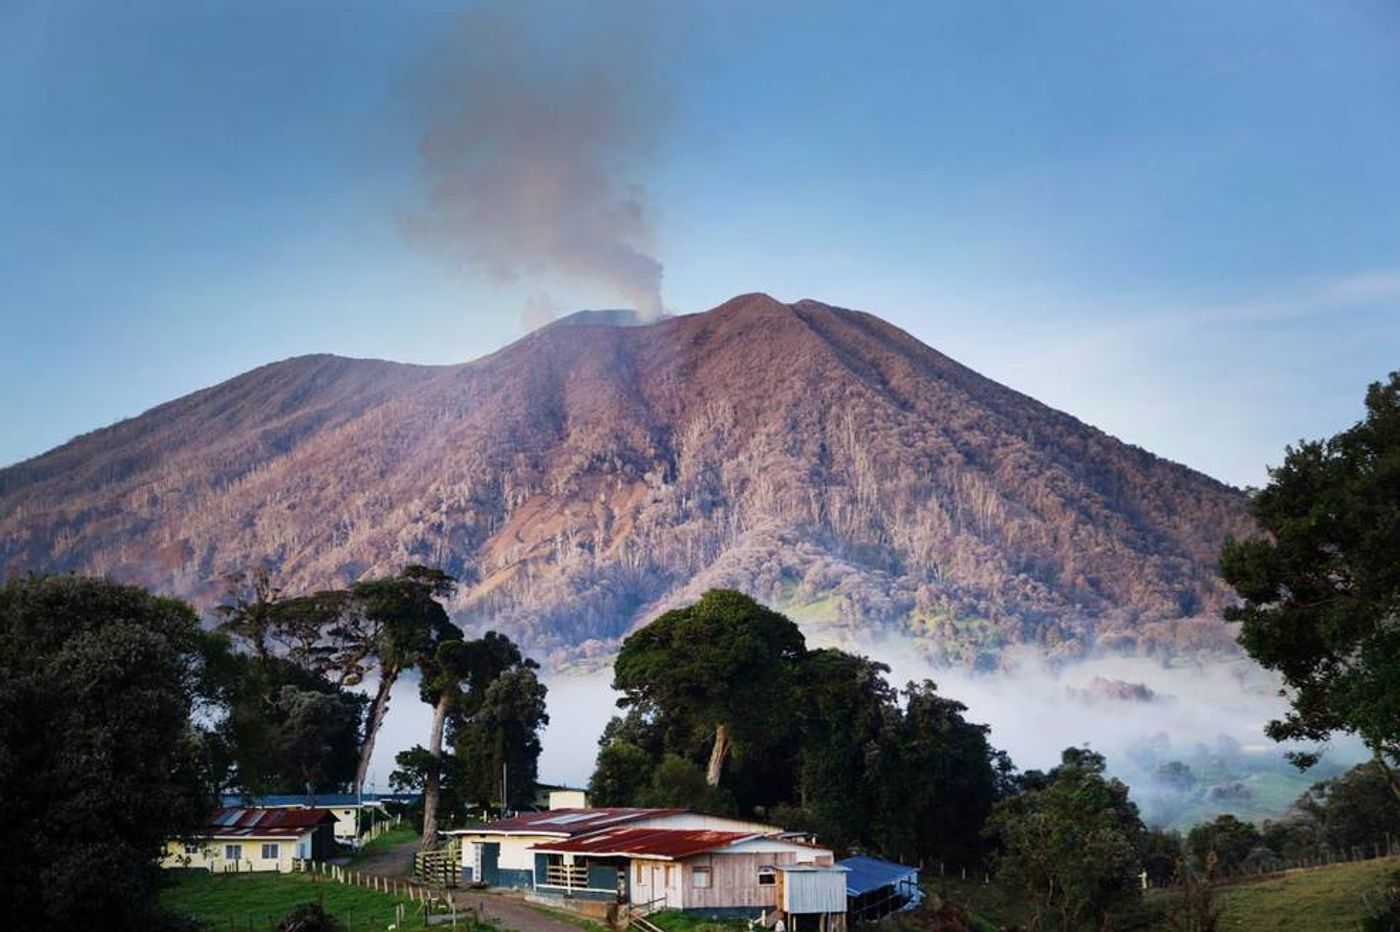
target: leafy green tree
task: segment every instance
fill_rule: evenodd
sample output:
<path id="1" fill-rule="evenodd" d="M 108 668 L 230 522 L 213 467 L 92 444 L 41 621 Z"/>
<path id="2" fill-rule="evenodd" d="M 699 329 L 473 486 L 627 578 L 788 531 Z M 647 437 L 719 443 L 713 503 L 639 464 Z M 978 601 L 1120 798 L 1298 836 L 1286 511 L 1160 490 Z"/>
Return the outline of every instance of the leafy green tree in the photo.
<path id="1" fill-rule="evenodd" d="M 409 756 L 404 765 L 420 767 L 424 800 L 424 810 L 421 846 L 427 848 L 436 842 L 437 817 L 444 781 L 443 738 L 450 716 L 458 729 L 465 728 L 486 704 L 489 687 L 508 671 L 515 669 L 535 671 L 539 665 L 525 657 L 508 637 L 493 631 L 478 639 L 470 641 L 455 637 L 439 642 L 432 655 L 421 659 L 419 664 L 422 674 L 420 693 L 424 701 L 434 704 L 434 712 L 426 756 Z M 454 772 L 465 773 L 464 768 L 458 766 Z"/>
<path id="2" fill-rule="evenodd" d="M 706 772 L 706 783 L 718 787 L 732 745 L 754 746 L 766 743 L 791 714 L 792 672 L 805 651 L 805 640 L 794 622 L 733 590 L 709 590 L 693 605 L 667 612 L 625 640 L 614 665 L 614 687 L 625 694 L 618 705 L 635 707 L 645 713 L 684 720 L 693 732 L 713 734 Z"/>
<path id="3" fill-rule="evenodd" d="M 330 682 L 321 675 L 273 653 L 262 658 L 237 650 L 223 634 L 217 633 L 205 636 L 203 685 L 209 704 L 201 715 L 214 722 L 212 735 L 219 749 L 218 780 L 221 787 L 234 788 L 253 794 L 288 792 L 325 792 L 339 789 L 352 779 L 359 755 L 361 726 L 367 698 Z"/>
<path id="4" fill-rule="evenodd" d="M 1254 497 L 1250 510 L 1265 535 L 1254 539 L 1226 542 L 1221 559 L 1222 574 L 1244 600 L 1226 616 L 1243 623 L 1239 642 L 1262 666 L 1280 672 L 1291 690 L 1291 711 L 1265 729 L 1274 740 L 1325 741 L 1336 732 L 1355 733 L 1365 741 L 1394 795 L 1400 793 L 1400 605 L 1400 435 L 1400 372 L 1368 388 L 1364 420 L 1328 440 L 1302 443 L 1287 450 L 1283 465 L 1271 471 L 1269 485 Z M 1317 760 L 1317 753 L 1293 754 L 1295 762 L 1304 768 Z"/>
<path id="5" fill-rule="evenodd" d="M 1195 826 L 1188 833 L 1186 841 L 1187 848 L 1193 857 L 1195 867 L 1205 865 L 1208 853 L 1215 852 L 1216 866 L 1221 873 L 1229 874 L 1240 870 L 1254 850 L 1263 841 L 1260 832 L 1251 824 L 1240 820 L 1232 814 L 1222 814 L 1212 821 Z"/>
<path id="6" fill-rule="evenodd" d="M 1185 841 L 1179 832 L 1157 828 L 1150 828 L 1144 832 L 1140 845 L 1140 853 L 1143 867 L 1154 885 L 1159 886 L 1166 885 L 1177 877 L 1183 856 Z"/>
<path id="7" fill-rule="evenodd" d="M 358 624 L 357 606 L 348 590 L 329 589 L 289 598 L 280 598 L 276 605 L 268 637 L 288 660 L 307 670 L 314 672 L 338 686 L 357 686 L 368 668 L 373 641 L 365 638 Z"/>
<path id="8" fill-rule="evenodd" d="M 0 825 L 0 889 L 5 890 L 5 925 L 28 930 L 131 930 L 157 927 L 154 903 L 161 874 L 156 862 L 168 840 L 196 833 L 214 805 L 201 740 L 189 723 L 200 681 L 201 637 L 195 612 L 186 604 L 106 581 L 68 576 L 31 577 L 9 580 L 0 590 L 0 798 L 6 805 Z"/>
<path id="9" fill-rule="evenodd" d="M 1065 932 L 1087 927 L 1106 928 L 1113 918 L 1141 900 L 1137 877 L 1143 827 L 1135 805 L 1129 801 L 1127 785 L 1104 776 L 1104 759 L 1099 755 L 1070 747 L 1063 753 L 1062 764 L 1049 774 L 1044 785 L 998 803 L 985 830 L 999 844 L 998 876 L 1019 890 L 1034 914 L 1030 927 L 1039 929 L 1043 918 Z"/>
<path id="10" fill-rule="evenodd" d="M 888 666 L 834 649 L 811 651 L 803 661 L 798 690 L 801 734 L 798 751 L 797 800 L 805 826 L 832 843 L 845 846 L 872 842 L 873 818 L 882 801 L 880 784 L 871 771 L 871 756 L 899 716 L 895 691 L 884 678 Z"/>
<path id="11" fill-rule="evenodd" d="M 521 664 L 504 671 L 486 687 L 479 706 L 452 732 L 452 746 L 462 768 L 462 795 L 470 802 L 488 806 L 497 804 L 502 808 L 517 808 L 527 805 L 533 800 L 538 774 L 538 760 L 541 750 L 539 730 L 550 721 L 546 709 L 546 687 L 538 679 L 534 667 Z"/>
<path id="12" fill-rule="evenodd" d="M 348 646 L 342 666 L 347 670 L 373 662 L 378 672 L 378 683 L 369 710 L 353 784 L 354 791 L 359 792 L 367 774 L 376 738 L 386 713 L 391 690 L 404 669 L 414 666 L 434 649 L 435 644 L 450 637 L 456 630 L 438 599 L 449 596 L 455 589 L 455 579 L 439 570 L 411 564 L 397 576 L 360 581 L 350 588 L 353 604 L 351 615 L 343 624 L 354 634 L 338 636 Z"/>
<path id="13" fill-rule="evenodd" d="M 1365 765 L 1354 768 L 1339 776 L 1316 783 L 1295 802 L 1295 811 L 1312 821 L 1316 843 L 1325 844 L 1335 850 L 1344 851 L 1354 847 L 1368 848 L 1389 837 L 1400 838 L 1400 803 L 1391 792 L 1383 774 L 1374 766 Z"/>
<path id="14" fill-rule="evenodd" d="M 703 769 L 693 761 L 675 754 L 665 754 L 653 770 L 649 786 L 638 796 L 638 804 L 649 807 L 680 808 L 716 815 L 734 815 L 736 811 L 734 799 L 725 788 L 712 786 L 707 783 Z"/>
<path id="15" fill-rule="evenodd" d="M 652 757 L 639 746 L 623 739 L 612 739 L 599 748 L 594 771 L 589 783 L 589 797 L 595 806 L 611 807 L 634 805 L 651 783 L 656 764 Z"/>
<path id="16" fill-rule="evenodd" d="M 258 659 L 265 662 L 270 654 L 270 644 L 281 596 L 281 589 L 274 584 L 270 571 L 264 567 L 248 571 L 225 575 L 226 592 L 224 600 L 213 610 L 220 619 L 219 629 L 240 638 L 250 645 Z"/>
<path id="17" fill-rule="evenodd" d="M 995 753 L 988 740 L 989 727 L 967 722 L 962 714 L 968 710 L 962 703 L 939 695 L 933 682 L 910 683 L 904 691 L 905 708 L 895 745 L 899 757 L 906 802 L 900 810 L 915 835 L 915 850 L 921 857 L 965 864 L 981 861 L 981 831 L 997 799 L 997 778 L 993 764 Z"/>

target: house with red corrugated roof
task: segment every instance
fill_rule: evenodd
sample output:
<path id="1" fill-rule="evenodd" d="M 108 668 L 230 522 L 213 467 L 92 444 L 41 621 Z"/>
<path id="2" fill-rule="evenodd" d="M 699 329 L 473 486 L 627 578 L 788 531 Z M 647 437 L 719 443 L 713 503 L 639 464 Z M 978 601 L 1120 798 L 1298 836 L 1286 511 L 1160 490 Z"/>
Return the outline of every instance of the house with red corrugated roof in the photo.
<path id="1" fill-rule="evenodd" d="M 831 867 L 833 852 L 767 823 L 705 815 L 677 809 L 564 809 L 528 814 L 445 833 L 460 839 L 463 875 L 470 882 L 532 891 L 534 895 L 567 900 L 590 900 L 709 913 L 754 916 L 781 906 L 782 870 L 794 866 Z"/>
<path id="2" fill-rule="evenodd" d="M 293 860 L 323 860 L 333 848 L 336 817 L 330 810 L 321 808 L 283 808 L 226 807 L 216 810 L 198 838 L 168 841 L 161 867 L 204 868 L 212 872 L 291 871 Z"/>

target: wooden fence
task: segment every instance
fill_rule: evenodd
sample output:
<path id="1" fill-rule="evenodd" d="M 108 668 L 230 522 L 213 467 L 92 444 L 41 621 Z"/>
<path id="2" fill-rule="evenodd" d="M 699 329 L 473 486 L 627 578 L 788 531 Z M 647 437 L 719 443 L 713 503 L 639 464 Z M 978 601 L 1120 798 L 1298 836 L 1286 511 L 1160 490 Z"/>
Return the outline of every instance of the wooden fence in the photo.
<path id="1" fill-rule="evenodd" d="M 355 840 L 355 847 L 359 848 L 372 841 L 399 825 L 401 821 L 401 816 L 396 815 L 391 818 L 387 817 L 383 820 L 374 822 L 369 829 L 357 836 Z"/>
<path id="2" fill-rule="evenodd" d="M 414 877 L 421 882 L 447 888 L 457 888 L 461 874 L 460 850 L 456 844 L 449 844 L 446 848 L 417 852 L 414 857 Z"/>
<path id="3" fill-rule="evenodd" d="M 313 874 L 334 881 L 408 899 L 419 907 L 428 911 L 453 912 L 455 908 L 449 897 L 445 897 L 416 880 L 380 876 L 351 869 L 344 866 L 314 861 L 297 859 L 293 861 L 293 871 Z"/>

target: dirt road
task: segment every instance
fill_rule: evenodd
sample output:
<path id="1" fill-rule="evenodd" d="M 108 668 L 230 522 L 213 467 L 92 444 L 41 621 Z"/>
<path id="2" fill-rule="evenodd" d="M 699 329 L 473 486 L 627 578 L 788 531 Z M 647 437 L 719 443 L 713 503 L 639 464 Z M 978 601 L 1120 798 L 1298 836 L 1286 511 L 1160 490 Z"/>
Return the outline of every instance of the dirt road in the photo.
<path id="1" fill-rule="evenodd" d="M 497 920 L 503 929 L 515 932 L 579 932 L 579 927 L 547 915 L 516 899 L 508 896 L 461 889 L 450 892 L 458 910 L 470 910 L 483 919 Z M 369 874 L 398 879 L 411 878 L 416 841 L 409 841 L 402 844 L 372 851 L 356 864 L 354 869 Z"/>

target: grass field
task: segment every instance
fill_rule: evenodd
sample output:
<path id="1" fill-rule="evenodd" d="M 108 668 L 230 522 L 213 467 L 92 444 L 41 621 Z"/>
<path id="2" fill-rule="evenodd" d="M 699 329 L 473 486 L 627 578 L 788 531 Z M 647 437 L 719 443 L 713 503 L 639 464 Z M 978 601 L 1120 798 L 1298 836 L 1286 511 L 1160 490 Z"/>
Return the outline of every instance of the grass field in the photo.
<path id="1" fill-rule="evenodd" d="M 1220 932 L 1354 932 L 1360 920 L 1378 905 L 1378 895 L 1400 867 L 1400 857 L 1341 864 L 1245 883 L 1220 887 L 1216 902 L 1222 906 Z M 992 929 L 1023 925 L 1029 916 L 1016 895 L 996 885 L 949 880 L 945 886 L 935 880 L 926 884 L 926 891 L 935 898 L 941 893 L 970 910 L 975 929 Z M 1145 898 L 1141 917 L 1154 932 L 1168 932 L 1172 927 L 1163 917 L 1178 901 L 1174 891 L 1150 891 Z"/>
<path id="2" fill-rule="evenodd" d="M 393 848 L 419 840 L 419 833 L 415 831 L 411 825 L 404 823 L 393 828 L 363 846 L 352 855 L 347 862 L 347 866 L 352 868 L 370 858 Z"/>
<path id="3" fill-rule="evenodd" d="M 294 906 L 308 902 L 319 902 L 351 932 L 357 930 L 384 929 L 393 921 L 397 904 L 405 904 L 408 916 L 414 916 L 418 906 L 407 899 L 304 874 L 247 873 L 243 874 L 208 874 L 201 871 L 175 875 L 171 886 L 162 892 L 160 903 L 166 909 L 210 923 L 215 932 L 268 932 Z M 419 928 L 422 921 L 409 919 L 405 928 Z"/>
<path id="4" fill-rule="evenodd" d="M 750 927 L 745 920 L 736 918 L 722 920 L 702 918 L 675 910 L 664 910 L 646 917 L 653 923 L 666 932 L 731 932 L 731 930 L 744 930 Z"/>
<path id="5" fill-rule="evenodd" d="M 1400 857 L 1333 865 L 1253 882 L 1223 887 L 1218 895 L 1223 908 L 1220 932 L 1354 932 L 1360 919 L 1374 908 L 1379 893 L 1400 865 Z M 1149 903 L 1163 909 L 1173 906 L 1175 898 L 1169 894 L 1149 894 Z"/>

